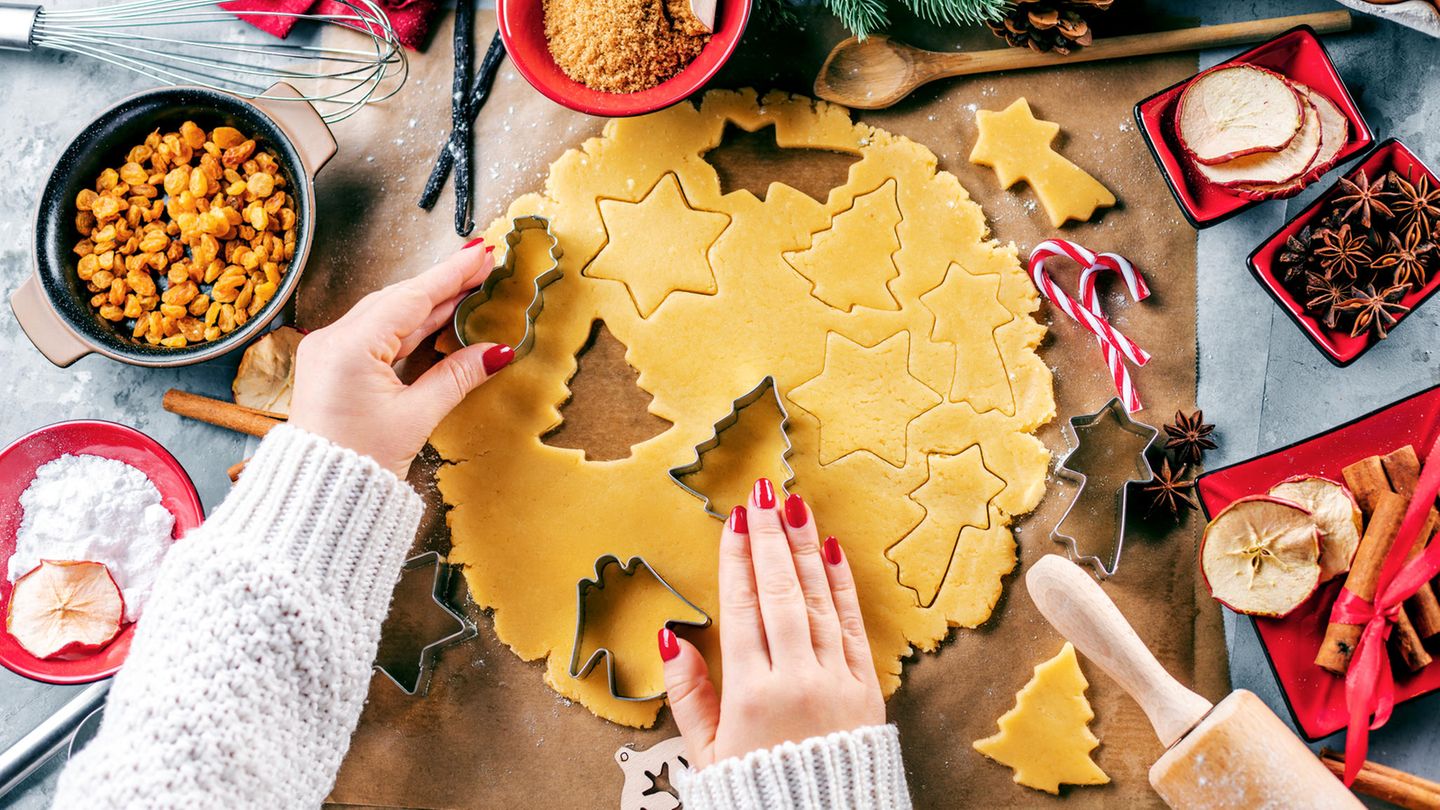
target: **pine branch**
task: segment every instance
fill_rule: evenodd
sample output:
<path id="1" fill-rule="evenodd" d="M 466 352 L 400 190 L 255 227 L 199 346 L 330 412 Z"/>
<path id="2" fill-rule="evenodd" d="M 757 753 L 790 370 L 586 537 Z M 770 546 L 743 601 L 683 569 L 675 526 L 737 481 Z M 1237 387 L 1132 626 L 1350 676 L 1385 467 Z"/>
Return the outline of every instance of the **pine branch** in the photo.
<path id="1" fill-rule="evenodd" d="M 935 24 L 975 24 L 1001 20 L 1009 4 L 1006 0 L 903 0 L 904 4 L 920 18 Z"/>
<path id="2" fill-rule="evenodd" d="M 826 0 L 827 6 L 858 39 L 864 39 L 888 23 L 888 17 L 885 0 Z"/>

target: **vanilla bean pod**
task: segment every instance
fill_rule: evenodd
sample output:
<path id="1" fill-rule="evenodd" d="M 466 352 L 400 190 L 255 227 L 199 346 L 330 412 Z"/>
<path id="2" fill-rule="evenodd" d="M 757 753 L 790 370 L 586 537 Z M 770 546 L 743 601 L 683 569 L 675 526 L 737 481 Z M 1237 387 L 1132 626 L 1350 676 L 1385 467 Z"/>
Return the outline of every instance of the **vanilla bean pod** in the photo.
<path id="1" fill-rule="evenodd" d="M 472 145 L 470 122 L 467 116 L 466 92 L 469 85 L 473 59 L 474 13 L 476 0 L 457 0 L 454 27 L 454 75 L 452 85 L 452 135 L 448 147 L 456 166 L 455 175 L 455 231 L 461 236 L 466 236 L 475 228 L 471 211 L 471 189 L 473 176 Z"/>
<path id="2" fill-rule="evenodd" d="M 474 123 L 488 98 L 506 53 L 501 36 L 497 31 L 493 37 L 479 70 L 472 81 L 467 98 L 467 114 L 470 122 Z M 429 210 L 435 205 L 454 164 L 454 156 L 451 151 L 450 144 L 454 137 L 453 132 L 440 149 L 436 161 L 418 204 L 422 209 Z"/>

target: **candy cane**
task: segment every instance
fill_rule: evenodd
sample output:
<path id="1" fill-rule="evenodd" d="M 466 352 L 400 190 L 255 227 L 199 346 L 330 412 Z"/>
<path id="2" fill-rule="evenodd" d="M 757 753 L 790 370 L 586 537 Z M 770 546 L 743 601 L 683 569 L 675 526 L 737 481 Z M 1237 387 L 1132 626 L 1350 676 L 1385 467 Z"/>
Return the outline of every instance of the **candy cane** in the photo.
<path id="1" fill-rule="evenodd" d="M 1143 409 L 1125 360 L 1140 366 L 1147 365 L 1151 355 L 1110 324 L 1100 305 L 1096 285 L 1096 276 L 1103 271 L 1112 271 L 1120 275 L 1133 299 L 1138 302 L 1148 298 L 1150 292 L 1141 274 L 1123 257 L 1110 253 L 1096 254 L 1078 244 L 1064 240 L 1048 240 L 1036 246 L 1030 255 L 1029 266 L 1030 275 L 1038 290 L 1055 304 L 1065 314 L 1095 336 L 1111 374 L 1115 388 L 1129 413 Z M 1080 276 L 1078 303 L 1062 290 L 1045 269 L 1046 260 L 1058 255 L 1066 256 L 1084 268 Z"/>

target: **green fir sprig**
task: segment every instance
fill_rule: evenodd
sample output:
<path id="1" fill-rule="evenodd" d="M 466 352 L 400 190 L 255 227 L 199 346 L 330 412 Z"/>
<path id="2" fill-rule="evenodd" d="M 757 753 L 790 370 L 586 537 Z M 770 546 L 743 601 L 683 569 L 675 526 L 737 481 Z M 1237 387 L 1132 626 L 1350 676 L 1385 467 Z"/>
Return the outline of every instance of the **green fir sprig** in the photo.
<path id="1" fill-rule="evenodd" d="M 935 24 L 976 24 L 1001 20 L 1009 4 L 1006 0 L 898 0 L 919 18 Z M 887 0 L 825 0 L 827 6 L 857 38 L 863 39 L 884 27 L 889 21 Z"/>

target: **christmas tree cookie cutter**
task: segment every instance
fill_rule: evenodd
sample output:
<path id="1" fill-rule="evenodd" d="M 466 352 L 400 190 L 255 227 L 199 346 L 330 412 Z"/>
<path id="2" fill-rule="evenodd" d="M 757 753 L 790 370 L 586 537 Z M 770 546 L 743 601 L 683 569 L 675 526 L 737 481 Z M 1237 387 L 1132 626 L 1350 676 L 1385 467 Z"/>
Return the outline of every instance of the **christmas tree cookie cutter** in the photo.
<path id="1" fill-rule="evenodd" d="M 380 663 L 374 664 L 373 669 L 383 675 L 409 696 L 423 696 L 427 693 L 434 660 L 440 650 L 475 637 L 478 633 L 477 626 L 463 614 L 450 606 L 446 599 L 449 587 L 452 566 L 446 564 L 442 555 L 432 550 L 406 560 L 402 570 L 402 575 L 428 567 L 434 567 L 433 582 L 430 592 L 430 600 L 455 622 L 456 630 L 424 645 L 420 650 L 414 682 L 406 684 L 399 675 Z"/>
<path id="2" fill-rule="evenodd" d="M 1117 572 L 1124 541 L 1130 484 L 1149 482 L 1155 477 L 1147 454 L 1159 433 L 1156 428 L 1133 420 L 1120 398 L 1114 397 L 1096 413 L 1072 417 L 1068 420 L 1069 431 L 1065 434 L 1069 450 L 1056 467 L 1056 475 L 1078 484 L 1074 498 L 1050 533 L 1050 538 L 1066 547 L 1067 556 L 1076 563 L 1090 566 L 1101 580 Z M 1069 465 L 1085 448 L 1082 433 L 1108 420 L 1113 420 L 1117 429 L 1133 435 L 1144 442 L 1140 450 L 1130 459 L 1109 458 L 1105 478 L 1119 481 L 1118 491 L 1115 495 L 1115 534 L 1108 562 L 1097 554 L 1087 553 L 1076 538 L 1061 529 L 1084 497 L 1087 485 L 1093 486 L 1090 479 L 1099 477 L 1093 469 L 1090 475 Z"/>
<path id="3" fill-rule="evenodd" d="M 684 479 L 704 469 L 704 455 L 720 446 L 724 432 L 738 423 L 742 411 L 768 396 L 772 397 L 780 415 L 779 429 L 784 441 L 784 447 L 780 459 L 786 478 L 780 485 L 781 489 L 787 491 L 795 481 L 795 474 L 788 461 L 793 452 L 793 446 L 789 435 L 790 417 L 773 375 L 767 375 L 750 391 L 733 400 L 730 411 L 714 424 L 711 435 L 695 447 L 695 458 L 690 462 L 667 470 L 671 481 L 701 502 L 706 513 L 722 520 L 727 516 L 715 509 L 712 498 L 688 485 Z"/>
<path id="4" fill-rule="evenodd" d="M 503 259 L 481 286 L 461 300 L 454 314 L 452 328 L 461 346 L 468 346 L 470 342 L 466 335 L 466 324 L 474 311 L 490 300 L 497 285 L 515 274 L 518 253 L 517 249 L 526 230 L 542 230 L 548 240 L 549 266 L 534 278 L 532 298 L 524 313 L 524 332 L 521 339 L 513 346 L 515 359 L 523 358 L 533 347 L 535 339 L 535 323 L 544 306 L 544 288 L 564 276 L 559 266 L 563 252 L 546 216 L 526 215 L 513 218 L 511 230 L 505 235 L 506 251 Z"/>
<path id="5" fill-rule="evenodd" d="M 710 625 L 712 620 L 708 613 L 688 599 L 662 577 L 643 557 L 636 555 L 625 561 L 615 554 L 605 554 L 595 560 L 593 576 L 578 580 L 576 588 L 577 599 L 574 639 L 568 672 L 571 677 L 581 679 L 587 677 L 600 661 L 604 658 L 608 689 L 611 696 L 621 701 L 640 702 L 658 699 L 665 695 L 664 691 L 649 695 L 635 696 L 622 694 L 617 682 L 615 655 L 608 647 L 600 646 L 586 658 L 581 661 L 586 625 L 586 604 L 588 592 L 605 588 L 604 569 L 613 564 L 617 567 L 617 576 L 633 577 L 642 568 L 650 574 L 657 583 L 688 608 L 701 616 L 704 620 L 666 620 L 665 627 L 686 626 L 702 628 Z"/>

